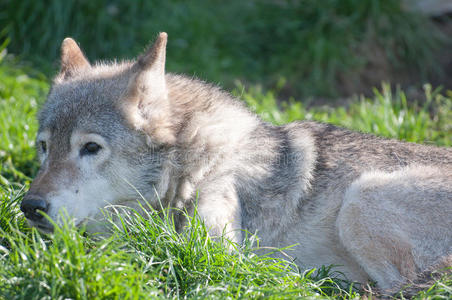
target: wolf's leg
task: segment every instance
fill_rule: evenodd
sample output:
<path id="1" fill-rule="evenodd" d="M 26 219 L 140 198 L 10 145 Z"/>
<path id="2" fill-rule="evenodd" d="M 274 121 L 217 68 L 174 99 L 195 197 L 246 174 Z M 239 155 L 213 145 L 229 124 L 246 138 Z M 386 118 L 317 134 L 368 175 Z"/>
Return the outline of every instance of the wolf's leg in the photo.
<path id="1" fill-rule="evenodd" d="M 220 190 L 214 191 L 209 188 L 200 191 L 198 203 L 198 212 L 200 217 L 204 219 L 206 226 L 209 230 L 209 234 L 213 237 L 218 237 L 223 234 L 232 241 L 238 243 L 242 243 L 241 220 L 241 210 L 239 201 L 233 189 L 229 189 L 226 187 L 222 187 L 216 186 L 216 188 L 220 188 Z"/>
<path id="2" fill-rule="evenodd" d="M 346 193 L 343 205 L 340 210 L 337 222 L 339 236 L 343 244 L 352 256 L 379 286 L 385 289 L 394 288 L 399 284 L 408 280 L 414 280 L 418 274 L 434 264 L 452 252 L 452 177 L 450 171 L 426 167 L 417 166 L 390 173 L 382 172 L 370 172 L 364 174 L 352 184 Z"/>
<path id="3" fill-rule="evenodd" d="M 242 243 L 242 230 L 241 207 L 233 183 L 233 179 L 228 176 L 220 176 L 210 180 L 203 182 L 196 187 L 192 182 L 193 178 L 185 180 L 181 183 L 176 194 L 178 199 L 185 199 L 174 204 L 175 207 L 182 208 L 188 208 L 190 214 L 193 214 L 194 207 L 196 207 L 197 213 L 204 221 L 211 237 L 219 237 L 223 234 L 232 241 L 238 243 Z M 187 220 L 182 218 L 177 221 L 179 230 L 184 228 Z"/>

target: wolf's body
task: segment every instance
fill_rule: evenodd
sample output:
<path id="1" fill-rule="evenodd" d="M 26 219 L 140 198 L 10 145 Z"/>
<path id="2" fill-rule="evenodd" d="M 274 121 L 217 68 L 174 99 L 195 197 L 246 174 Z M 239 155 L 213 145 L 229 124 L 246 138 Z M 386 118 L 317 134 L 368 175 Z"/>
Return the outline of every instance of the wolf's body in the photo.
<path id="1" fill-rule="evenodd" d="M 139 198 L 137 190 L 156 207 L 159 197 L 164 206 L 192 209 L 197 196 L 198 211 L 213 235 L 224 233 L 239 244 L 245 236 L 242 229 L 258 234 L 261 246 L 282 247 L 297 244 L 289 253 L 302 268 L 334 264 L 351 279 L 362 282 L 374 279 L 382 289 L 392 288 L 432 268 L 451 265 L 452 258 L 452 149 L 419 145 L 380 138 L 314 122 L 298 122 L 278 127 L 264 122 L 233 97 L 217 88 L 194 79 L 164 73 L 166 34 L 161 34 L 153 48 L 134 62 L 118 64 L 90 66 L 74 42 L 66 39 L 62 48 L 62 69 L 53 86 L 40 116 L 40 129 L 37 140 L 42 166 L 21 206 L 32 224 L 43 230 L 51 230 L 51 226 L 36 211 L 43 210 L 56 221 L 62 208 L 79 223 L 98 218 L 100 209 L 108 204 L 123 204 L 133 206 Z M 179 228 L 183 229 L 183 221 L 176 218 Z"/>

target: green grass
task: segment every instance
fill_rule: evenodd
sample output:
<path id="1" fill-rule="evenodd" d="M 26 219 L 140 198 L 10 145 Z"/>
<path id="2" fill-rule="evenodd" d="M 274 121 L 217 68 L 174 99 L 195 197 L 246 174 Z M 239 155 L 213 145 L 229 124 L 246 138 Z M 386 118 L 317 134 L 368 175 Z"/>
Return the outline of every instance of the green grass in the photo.
<path id="1" fill-rule="evenodd" d="M 187 298 L 211 298 L 270 297 L 280 299 L 291 299 L 295 297 L 325 297 L 332 295 L 347 297 L 357 295 L 352 291 L 343 290 L 333 279 L 326 277 L 326 270 L 315 276 L 312 271 L 301 273 L 289 262 L 254 254 L 251 240 L 239 249 L 228 250 L 228 241 L 213 241 L 208 237 L 206 228 L 198 217 L 189 218 L 188 230 L 181 234 L 176 233 L 173 224 L 166 218 L 160 218 L 154 210 L 146 216 L 140 216 L 130 210 L 122 220 L 122 224 L 127 227 L 127 231 L 122 230 L 121 226 L 114 228 L 113 236 L 105 240 L 84 237 L 80 232 L 68 224 L 59 229 L 50 237 L 43 237 L 33 229 L 26 235 L 16 230 L 6 235 L 7 247 L 0 248 L 0 294 L 7 299 L 41 299 L 47 297 L 54 299 L 61 297 L 77 299 L 138 299 L 154 297 Z"/>
<path id="2" fill-rule="evenodd" d="M 34 159 L 35 154 L 34 147 L 34 140 L 37 129 L 37 122 L 35 116 L 39 100 L 42 102 L 48 89 L 48 81 L 42 76 L 14 62 L 12 58 L 6 59 L 4 56 L 6 51 L 2 51 L 0 46 L 0 132 L 2 133 L 0 137 L 0 153 L 1 169 L 0 182 L 3 184 L 8 184 L 10 180 L 16 180 L 35 173 L 37 169 L 37 165 Z M 33 74 L 37 75 L 31 79 L 28 74 Z"/>
<path id="3" fill-rule="evenodd" d="M 168 70 L 190 74 L 231 87 L 235 79 L 239 78 L 247 82 L 264 83 L 267 87 L 272 86 L 283 76 L 288 82 L 286 88 L 293 94 L 330 96 L 341 92 L 345 82 L 354 86 L 360 82 L 360 74 L 366 69 L 374 67 L 388 68 L 388 75 L 404 70 L 412 77 L 425 77 L 436 73 L 440 68 L 434 55 L 441 45 L 440 32 L 427 17 L 402 10 L 399 0 L 333 0 L 267 1 L 253 0 L 207 1 L 203 0 L 183 1 L 136 0 L 132 2 L 125 0 L 47 0 L 43 1 L 27 0 L 5 0 L 0 3 L 0 38 L 10 41 L 10 51 L 47 68 L 50 74 L 58 58 L 61 41 L 68 35 L 78 40 L 90 59 L 130 58 L 136 56 L 161 30 L 169 33 L 168 56 Z"/>
<path id="4" fill-rule="evenodd" d="M 442 146 L 452 146 L 452 91 L 447 91 L 445 96 L 439 88 L 434 90 L 427 83 L 424 87 L 426 101 L 408 101 L 404 92 L 397 88 L 394 93 L 389 84 L 383 83 L 381 89 L 374 89 L 373 99 L 362 96 L 356 97 L 345 107 L 341 106 L 336 108 L 326 106 L 307 109 L 302 102 L 298 102 L 291 99 L 287 102 L 278 103 L 275 92 L 271 91 L 263 92 L 261 87 L 255 86 L 245 90 L 241 84 L 234 90 L 234 94 L 244 99 L 250 107 L 264 119 L 277 124 L 282 124 L 302 119 L 326 122 L 364 132 L 368 132 L 387 137 L 413 142 L 431 144 Z"/>
<path id="5" fill-rule="evenodd" d="M 0 299 L 126 299 L 161 298 L 267 298 L 280 299 L 307 298 L 356 298 L 364 292 L 352 288 L 352 283 L 343 280 L 333 268 L 325 267 L 318 270 L 299 270 L 289 261 L 272 259 L 266 256 L 257 255 L 252 251 L 258 244 L 253 236 L 239 249 L 225 240 L 215 241 L 209 238 L 204 223 L 195 216 L 189 219 L 188 230 L 177 234 L 171 221 L 151 209 L 148 216 L 142 216 L 127 210 L 120 224 L 113 228 L 113 236 L 107 239 L 88 235 L 67 224 L 50 236 L 42 236 L 33 229 L 28 229 L 18 208 L 19 202 L 37 168 L 37 163 L 34 158 L 33 141 L 37 128 L 35 114 L 48 89 L 48 80 L 8 58 L 0 57 L 0 64 L 0 157 L 1 163 L 0 204 Z M 427 101 L 420 103 L 407 99 L 402 91 L 392 92 L 386 83 L 372 98 L 358 97 L 345 108 L 318 107 L 309 109 L 301 102 L 289 101 L 278 105 L 274 92 L 264 92 L 257 87 L 246 88 L 238 85 L 235 92 L 266 120 L 279 124 L 298 119 L 311 119 L 330 122 L 358 130 L 416 142 L 452 146 L 452 94 L 425 87 Z M 419 294 L 417 298 L 446 299 L 452 296 L 452 276 L 441 278 L 435 285 Z"/>

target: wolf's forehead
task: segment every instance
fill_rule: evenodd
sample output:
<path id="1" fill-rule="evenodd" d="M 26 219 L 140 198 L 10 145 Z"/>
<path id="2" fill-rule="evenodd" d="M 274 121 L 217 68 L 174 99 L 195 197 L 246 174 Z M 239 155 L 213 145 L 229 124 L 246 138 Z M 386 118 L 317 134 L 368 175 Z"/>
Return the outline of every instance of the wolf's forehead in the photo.
<path id="1" fill-rule="evenodd" d="M 90 102 L 93 105 L 113 103 L 118 100 L 123 93 L 126 86 L 125 84 L 118 80 L 110 79 L 98 79 L 94 80 L 76 81 L 53 85 L 49 94 L 46 105 L 52 106 L 75 107 L 80 103 L 83 105 Z"/>
<path id="2" fill-rule="evenodd" d="M 84 131 L 97 132 L 101 127 L 108 128 L 118 124 L 121 120 L 121 116 L 115 107 L 121 96 L 121 91 L 113 89 L 110 84 L 103 82 L 79 82 L 71 85 L 59 85 L 52 87 L 50 94 L 39 115 L 39 119 L 41 130 L 60 131 L 71 132 L 77 129 Z"/>

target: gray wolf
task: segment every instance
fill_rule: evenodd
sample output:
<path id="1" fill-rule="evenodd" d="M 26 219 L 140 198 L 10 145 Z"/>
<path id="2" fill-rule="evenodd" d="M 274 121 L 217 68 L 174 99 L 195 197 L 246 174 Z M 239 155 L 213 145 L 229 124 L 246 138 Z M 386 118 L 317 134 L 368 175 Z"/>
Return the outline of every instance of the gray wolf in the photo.
<path id="1" fill-rule="evenodd" d="M 408 143 L 350 131 L 327 124 L 312 122 L 297 122 L 277 127 L 263 121 L 232 96 L 216 87 L 196 79 L 165 73 L 167 34 L 161 33 L 154 44 L 142 55 L 130 62 L 90 64 L 74 40 L 68 38 L 62 43 L 61 67 L 39 116 L 39 131 L 36 142 L 41 167 L 21 205 L 31 225 L 45 232 L 52 231 L 52 225 L 42 215 L 41 211 L 57 222 L 61 222 L 60 214 L 64 209 L 77 225 L 85 223 L 96 231 L 101 209 L 110 204 L 136 207 L 141 195 L 154 206 L 185 208 L 192 213 L 196 197 L 198 214 L 203 218 L 212 236 L 223 234 L 239 244 L 244 239 L 244 230 L 257 234 L 262 246 L 283 247 L 296 244 L 290 254 L 302 268 L 334 264 L 350 279 L 360 282 L 375 280 L 380 288 L 390 289 L 417 278 L 418 274 L 435 267 L 449 266 L 452 260 L 452 149 Z M 181 231 L 184 226 L 183 220 L 176 217 L 176 225 Z"/>

